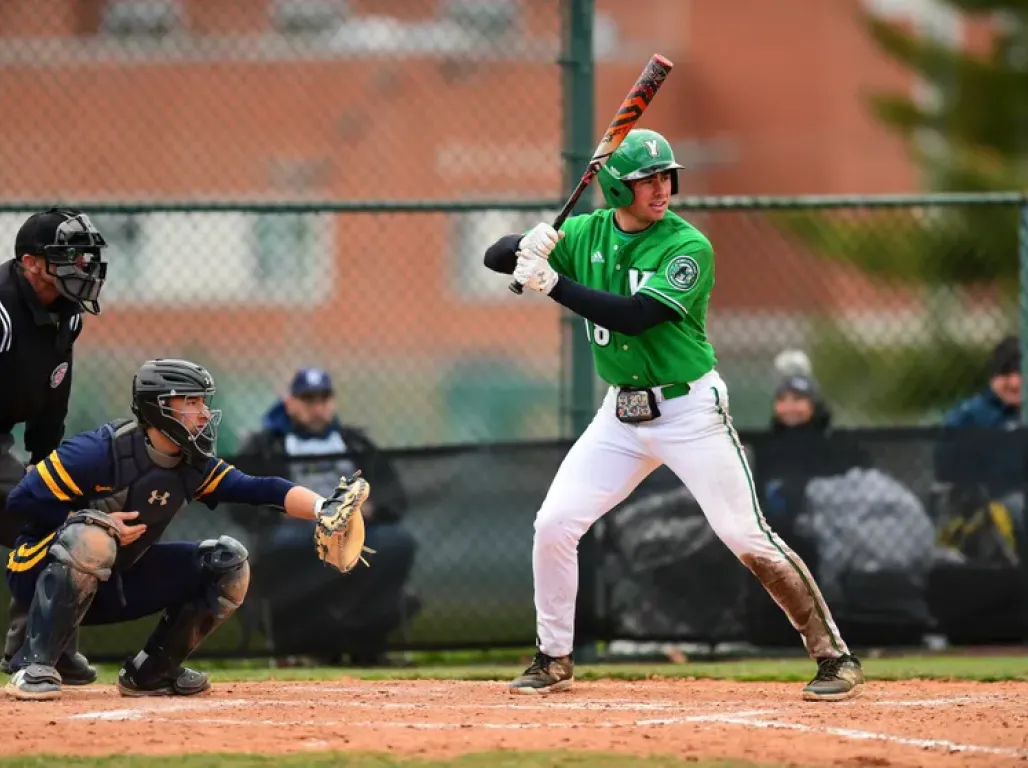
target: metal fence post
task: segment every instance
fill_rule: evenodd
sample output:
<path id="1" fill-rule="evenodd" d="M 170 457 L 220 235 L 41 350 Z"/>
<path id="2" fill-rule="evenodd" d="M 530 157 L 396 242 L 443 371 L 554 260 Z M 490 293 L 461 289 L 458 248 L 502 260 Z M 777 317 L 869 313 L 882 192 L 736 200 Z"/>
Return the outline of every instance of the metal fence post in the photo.
<path id="1" fill-rule="evenodd" d="M 1028 193 L 1023 193 L 1019 208 L 1019 222 L 1018 239 L 1019 261 L 1019 325 L 1020 335 L 1022 378 L 1028 375 L 1028 325 Z M 1021 395 L 1022 406 L 1021 411 L 1021 420 L 1022 426 L 1028 424 L 1028 411 L 1025 407 L 1026 389 L 1022 386 Z"/>
<path id="2" fill-rule="evenodd" d="M 591 157 L 596 141 L 594 126 L 594 101 L 593 30 L 594 0 L 565 0 L 564 48 L 560 62 L 563 67 L 564 158 L 564 184 L 567 195 L 573 190 Z M 575 438 L 585 430 L 594 412 L 595 376 L 590 345 L 579 317 L 565 310 L 562 315 L 564 347 L 569 363 L 562 392 L 565 433 Z M 595 644 L 599 637 L 600 578 L 599 570 L 602 559 L 597 534 L 590 530 L 579 542 L 579 588 L 576 607 L 575 654 L 579 661 L 591 661 L 595 656 Z M 588 192 L 580 200 L 573 213 L 582 213 L 590 209 Z"/>
<path id="3" fill-rule="evenodd" d="M 591 157 L 595 145 L 594 112 L 593 22 L 594 0 L 565 0 L 564 47 L 560 61 L 563 68 L 564 177 L 565 195 L 573 190 Z M 576 438 L 590 422 L 594 409 L 594 375 L 591 349 L 580 317 L 566 310 L 562 315 L 564 347 L 568 353 L 565 385 L 562 389 L 563 433 Z M 588 211 L 590 194 L 586 192 L 579 201 L 573 213 Z"/>
<path id="4" fill-rule="evenodd" d="M 1019 207 L 1018 228 L 1019 276 L 1019 335 L 1021 351 L 1021 362 L 1022 380 L 1028 375 L 1028 309 L 1028 191 L 1022 195 Z M 1022 573 L 1022 601 L 1028 601 L 1028 543 L 1022 535 L 1020 542 L 1020 554 Z M 1021 619 L 1021 634 L 1022 640 L 1028 639 L 1028 602 L 1022 604 Z M 1028 498 L 1028 449 L 1023 449 L 1023 476 L 1022 491 Z M 1028 410 L 1025 406 L 1026 395 L 1024 385 L 1021 387 L 1021 416 L 1022 432 L 1028 423 Z M 1021 515 L 1028 515 L 1028 509 L 1023 509 Z"/>

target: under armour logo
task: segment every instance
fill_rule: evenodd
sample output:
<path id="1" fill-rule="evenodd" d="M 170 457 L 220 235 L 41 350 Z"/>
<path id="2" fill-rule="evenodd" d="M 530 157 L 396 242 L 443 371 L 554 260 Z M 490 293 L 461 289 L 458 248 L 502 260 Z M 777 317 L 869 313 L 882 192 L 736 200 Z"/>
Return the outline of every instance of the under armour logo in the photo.
<path id="1" fill-rule="evenodd" d="M 157 490 L 152 491 L 148 500 L 150 504 L 154 504 L 158 503 L 162 506 L 166 505 L 167 501 L 170 496 L 170 492 L 157 493 L 159 492 Z"/>

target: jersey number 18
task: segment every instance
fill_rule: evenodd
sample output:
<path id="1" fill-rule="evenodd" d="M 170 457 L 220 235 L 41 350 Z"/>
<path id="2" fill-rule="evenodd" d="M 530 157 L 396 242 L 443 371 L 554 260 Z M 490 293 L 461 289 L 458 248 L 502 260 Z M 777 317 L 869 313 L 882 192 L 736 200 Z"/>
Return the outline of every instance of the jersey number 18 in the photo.
<path id="1" fill-rule="evenodd" d="M 610 344 L 611 338 L 611 334 L 608 329 L 586 320 L 585 323 L 587 337 L 589 341 L 597 346 L 604 347 Z"/>

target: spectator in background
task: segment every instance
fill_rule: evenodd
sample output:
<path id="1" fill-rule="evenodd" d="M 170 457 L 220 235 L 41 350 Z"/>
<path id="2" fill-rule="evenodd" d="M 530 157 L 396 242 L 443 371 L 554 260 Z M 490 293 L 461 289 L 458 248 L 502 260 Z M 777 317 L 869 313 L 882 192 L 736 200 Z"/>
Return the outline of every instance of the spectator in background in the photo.
<path id="1" fill-rule="evenodd" d="M 908 636 L 917 641 L 930 623 L 926 594 L 928 573 L 932 560 L 934 533 L 922 502 L 901 480 L 875 467 L 867 450 L 852 436 L 832 431 L 832 416 L 803 352 L 788 351 L 776 357 L 776 370 L 782 377 L 775 391 L 770 433 L 764 454 L 755 461 L 764 495 L 762 507 L 771 527 L 816 571 L 815 576 L 844 631 L 857 637 Z"/>
<path id="2" fill-rule="evenodd" d="M 770 443 L 773 447 L 764 460 L 762 473 L 765 483 L 765 497 L 764 512 L 771 526 L 792 546 L 796 546 L 790 537 L 796 517 L 804 511 L 806 483 L 814 473 L 814 464 L 827 448 L 827 433 L 831 418 L 830 413 L 821 399 L 815 381 L 807 375 L 791 375 L 780 382 L 774 393 Z"/>
<path id="3" fill-rule="evenodd" d="M 1007 561 L 1016 562 L 1017 538 L 1024 538 L 1025 530 L 1023 493 L 1025 461 L 1021 435 L 1015 431 L 1020 424 L 1022 379 L 1019 340 L 1010 335 L 998 343 L 989 357 L 987 368 L 988 384 L 982 391 L 960 403 L 947 413 L 943 420 L 944 433 L 938 444 L 935 455 L 936 476 L 944 488 L 943 542 L 971 557 L 993 561 L 996 554 Z"/>
<path id="4" fill-rule="evenodd" d="M 836 438 L 830 438 L 831 413 L 811 372 L 809 360 L 800 350 L 787 350 L 776 357 L 775 368 L 781 378 L 775 390 L 767 454 L 757 463 L 763 483 L 764 495 L 763 511 L 769 523 L 791 546 L 800 548 L 799 555 L 804 556 L 802 537 L 796 529 L 796 520 L 806 509 L 806 486 L 810 479 L 844 473 L 847 469 L 866 462 L 855 448 Z"/>
<path id="5" fill-rule="evenodd" d="M 295 373 L 287 396 L 273 405 L 263 418 L 263 429 L 249 438 L 240 451 L 237 466 L 275 472 L 327 495 L 334 486 L 333 478 L 359 470 L 372 486 L 375 499 L 365 504 L 366 544 L 375 553 L 366 555 L 371 567 L 360 566 L 345 576 L 324 568 L 311 551 L 312 525 L 299 520 L 295 525 L 275 514 L 253 553 L 256 596 L 268 604 L 271 622 L 270 633 L 275 647 L 301 649 L 315 643 L 329 650 L 321 655 L 330 662 L 340 661 L 345 653 L 354 666 L 376 666 L 390 663 L 385 651 L 388 634 L 406 624 L 420 607 L 416 598 L 403 594 L 415 557 L 416 541 L 400 521 L 407 510 L 407 499 L 393 464 L 361 430 L 343 425 L 337 414 L 336 392 L 328 372 L 317 368 L 304 368 Z M 283 574 L 290 574 L 285 584 Z"/>

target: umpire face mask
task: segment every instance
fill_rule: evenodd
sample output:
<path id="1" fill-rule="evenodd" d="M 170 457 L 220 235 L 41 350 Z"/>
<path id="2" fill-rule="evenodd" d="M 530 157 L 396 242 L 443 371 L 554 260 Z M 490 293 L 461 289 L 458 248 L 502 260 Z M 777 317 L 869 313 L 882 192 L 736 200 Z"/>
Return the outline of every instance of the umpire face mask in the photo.
<path id="1" fill-rule="evenodd" d="M 62 296 L 74 302 L 85 311 L 95 315 L 100 315 L 99 296 L 105 281 L 107 265 L 101 258 L 101 249 L 108 245 L 86 215 L 82 214 L 69 219 L 58 227 L 55 238 L 56 244 L 45 246 L 44 251 L 47 273 L 54 278 L 55 286 Z"/>

